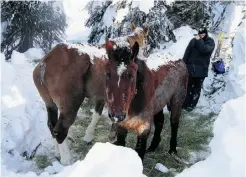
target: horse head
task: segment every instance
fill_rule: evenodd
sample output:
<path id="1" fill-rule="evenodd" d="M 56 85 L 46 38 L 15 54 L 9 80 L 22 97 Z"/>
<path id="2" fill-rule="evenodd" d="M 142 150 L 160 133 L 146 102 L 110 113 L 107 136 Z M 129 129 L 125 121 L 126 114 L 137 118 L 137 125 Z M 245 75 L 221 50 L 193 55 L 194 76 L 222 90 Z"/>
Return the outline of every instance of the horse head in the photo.
<path id="1" fill-rule="evenodd" d="M 139 45 L 136 41 L 132 47 L 131 47 L 129 43 L 125 42 L 113 41 L 107 40 L 105 45 L 109 60 L 107 61 L 105 69 L 106 79 L 106 91 L 107 101 L 109 112 L 109 117 L 114 117 L 118 118 L 118 121 L 123 121 L 130 106 L 132 100 L 136 94 L 136 80 L 138 68 L 136 61 L 139 50 Z"/>
<path id="2" fill-rule="evenodd" d="M 133 24 L 131 24 L 131 29 L 132 33 L 129 35 L 128 36 L 128 43 L 129 41 L 131 48 L 135 43 L 136 42 L 138 43 L 141 50 L 139 51 L 143 52 L 142 55 L 146 57 L 147 57 L 147 47 L 148 39 L 149 29 L 149 25 L 147 25 L 143 28 L 139 27 L 137 27 Z"/>

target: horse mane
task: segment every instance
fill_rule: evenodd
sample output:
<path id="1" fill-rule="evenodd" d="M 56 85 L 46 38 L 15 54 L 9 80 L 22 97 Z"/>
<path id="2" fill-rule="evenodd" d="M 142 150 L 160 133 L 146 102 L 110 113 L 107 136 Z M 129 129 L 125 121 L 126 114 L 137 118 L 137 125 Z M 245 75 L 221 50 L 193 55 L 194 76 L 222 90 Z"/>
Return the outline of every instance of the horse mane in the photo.
<path id="1" fill-rule="evenodd" d="M 144 85 L 145 79 L 145 72 L 147 68 L 147 67 L 144 61 L 137 59 L 136 62 L 137 66 L 138 64 L 137 78 L 136 85 L 137 93 L 133 99 L 130 105 L 130 111 L 131 109 L 134 113 L 135 114 L 140 114 L 144 108 L 145 107 L 146 99 L 144 87 L 146 86 Z"/>

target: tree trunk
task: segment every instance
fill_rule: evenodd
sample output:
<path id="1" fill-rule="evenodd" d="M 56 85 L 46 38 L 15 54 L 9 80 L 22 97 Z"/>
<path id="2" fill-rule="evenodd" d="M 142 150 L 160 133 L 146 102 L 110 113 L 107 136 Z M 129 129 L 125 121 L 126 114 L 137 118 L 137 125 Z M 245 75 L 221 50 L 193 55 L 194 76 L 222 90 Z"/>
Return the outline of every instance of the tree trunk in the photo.
<path id="1" fill-rule="evenodd" d="M 33 40 L 31 34 L 31 32 L 28 32 L 22 37 L 20 46 L 18 50 L 20 53 L 23 53 L 27 51 L 28 49 L 33 47 Z"/>

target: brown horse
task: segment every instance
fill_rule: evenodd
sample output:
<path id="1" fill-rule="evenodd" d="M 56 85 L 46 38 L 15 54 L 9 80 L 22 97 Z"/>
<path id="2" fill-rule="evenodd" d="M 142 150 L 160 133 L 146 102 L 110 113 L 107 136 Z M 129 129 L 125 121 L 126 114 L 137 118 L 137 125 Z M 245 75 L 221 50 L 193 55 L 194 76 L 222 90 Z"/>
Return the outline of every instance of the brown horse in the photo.
<path id="1" fill-rule="evenodd" d="M 105 48 L 99 48 L 94 46 L 77 44 L 60 44 L 55 47 L 45 56 L 41 60 L 33 72 L 33 79 L 41 97 L 45 103 L 48 115 L 48 126 L 53 137 L 57 140 L 62 162 L 64 164 L 72 164 L 72 157 L 66 140 L 69 128 L 74 122 L 79 108 L 85 97 L 92 99 L 95 104 L 95 110 L 93 114 L 91 123 L 87 128 L 84 140 L 89 142 L 93 139 L 93 135 L 96 124 L 98 121 L 104 106 L 106 97 L 105 92 L 105 72 L 104 67 L 107 60 Z M 131 44 L 135 41 L 144 41 L 148 32 L 148 26 L 144 29 L 132 27 L 132 33 L 129 37 L 125 37 L 126 42 Z M 58 109 L 60 114 L 58 120 Z M 133 35 L 136 33 L 141 35 Z"/>
<path id="2" fill-rule="evenodd" d="M 161 66 L 156 70 L 150 70 L 144 61 L 138 59 L 137 54 L 138 56 L 139 46 L 136 42 L 133 47 L 126 43 L 123 45 L 113 41 L 107 40 L 105 44 L 109 60 L 106 63 L 105 69 L 106 73 L 106 91 L 109 116 L 118 118 L 118 121 L 113 126 L 116 130 L 117 139 L 114 144 L 125 146 L 125 139 L 127 135 L 127 130 L 130 129 L 136 131 L 138 138 L 136 150 L 140 157 L 143 159 L 146 149 L 146 144 L 148 136 L 150 132 L 151 124 L 153 119 L 155 127 L 154 137 L 148 151 L 154 151 L 159 144 L 161 138 L 160 136 L 163 126 L 164 119 L 163 108 L 167 105 L 169 110 L 171 113 L 171 137 L 169 153 L 176 153 L 177 135 L 182 104 L 185 99 L 188 73 L 185 64 L 181 59 Z"/>

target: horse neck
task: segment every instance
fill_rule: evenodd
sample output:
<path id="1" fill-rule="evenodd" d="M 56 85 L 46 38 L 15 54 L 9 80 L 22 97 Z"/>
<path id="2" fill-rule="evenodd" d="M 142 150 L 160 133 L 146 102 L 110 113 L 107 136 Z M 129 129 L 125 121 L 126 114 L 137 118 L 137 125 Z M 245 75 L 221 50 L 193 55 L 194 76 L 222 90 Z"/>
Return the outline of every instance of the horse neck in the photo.
<path id="1" fill-rule="evenodd" d="M 133 99 L 130 105 L 130 107 L 128 113 L 132 115 L 134 114 L 136 115 L 141 113 L 148 105 L 153 97 L 154 93 L 154 78 L 153 74 L 147 66 L 145 62 L 143 61 L 138 60 L 137 62 L 138 66 L 137 81 L 136 85 L 137 93 Z"/>
<path id="2" fill-rule="evenodd" d="M 139 39 L 141 38 L 135 35 L 129 35 L 127 38 L 128 41 L 131 47 L 133 46 L 135 42 L 139 42 L 138 43 L 141 49 L 142 46 L 143 48 L 143 40 Z"/>

